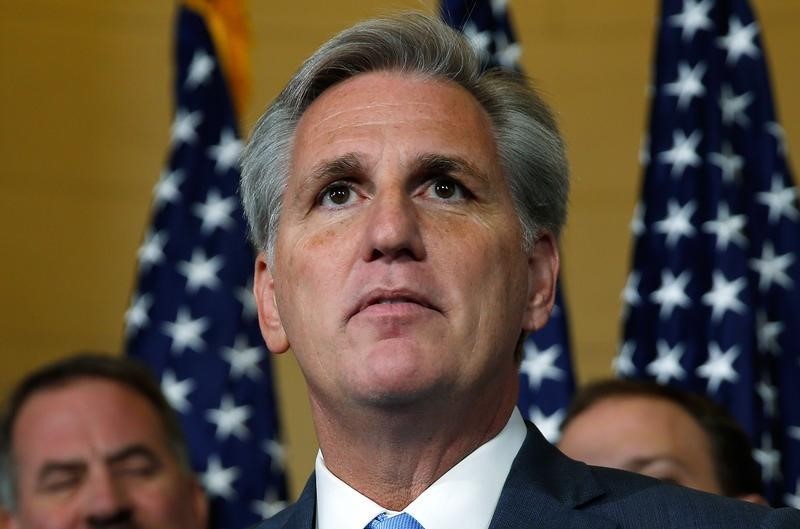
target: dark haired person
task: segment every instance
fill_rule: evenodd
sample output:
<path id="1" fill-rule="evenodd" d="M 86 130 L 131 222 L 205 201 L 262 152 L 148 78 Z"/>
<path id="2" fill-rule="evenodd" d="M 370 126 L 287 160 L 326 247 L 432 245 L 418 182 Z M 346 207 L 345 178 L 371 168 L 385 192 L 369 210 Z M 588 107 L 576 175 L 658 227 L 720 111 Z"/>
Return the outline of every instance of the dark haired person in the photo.
<path id="1" fill-rule="evenodd" d="M 64 359 L 35 371 L 19 383 L 8 399 L 0 423 L 0 501 L 8 529 L 75 529 L 79 528 L 204 529 L 207 523 L 207 503 L 202 488 L 189 467 L 186 449 L 178 422 L 155 380 L 145 367 L 131 359 L 102 355 L 82 354 Z"/>
<path id="2" fill-rule="evenodd" d="M 589 467 L 564 457 L 516 410 L 520 342 L 545 324 L 552 308 L 559 261 L 556 240 L 565 219 L 568 183 L 563 145 L 550 110 L 518 74 L 481 71 L 480 60 L 464 37 L 433 17 L 405 14 L 356 24 L 328 41 L 306 61 L 261 119 L 244 153 L 241 191 L 257 254 L 254 289 L 262 332 L 271 351 L 279 354 L 291 349 L 306 380 L 320 449 L 314 473 L 297 503 L 260 526 L 264 529 L 523 529 L 654 529 L 745 528 L 798 529 L 800 514 L 795 510 L 774 510 L 659 482 L 636 474 Z"/>
<path id="3" fill-rule="evenodd" d="M 587 463 L 632 471 L 700 490 L 765 504 L 759 467 L 752 455 L 752 446 L 746 434 L 728 412 L 707 397 L 653 382 L 610 379 L 590 384 L 581 389 L 574 399 L 561 426 L 562 434 L 558 447 L 568 456 Z"/>

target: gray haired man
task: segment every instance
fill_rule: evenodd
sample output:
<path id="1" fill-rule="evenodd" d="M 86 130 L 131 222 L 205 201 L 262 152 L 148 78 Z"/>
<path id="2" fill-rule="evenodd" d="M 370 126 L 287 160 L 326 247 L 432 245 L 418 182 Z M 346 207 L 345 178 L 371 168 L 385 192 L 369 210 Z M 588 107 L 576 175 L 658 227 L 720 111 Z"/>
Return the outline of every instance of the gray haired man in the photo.
<path id="1" fill-rule="evenodd" d="M 550 110 L 518 75 L 501 72 L 482 73 L 478 59 L 464 38 L 435 19 L 418 13 L 359 23 L 328 41 L 303 65 L 261 119 L 244 154 L 242 192 L 253 239 L 258 248 L 254 286 L 262 331 L 270 349 L 279 354 L 291 348 L 307 381 L 314 422 L 320 445 L 316 470 L 297 503 L 260 527 L 295 529 L 368 529 L 635 528 L 800 528 L 800 512 L 770 510 L 669 485 L 624 472 L 588 467 L 560 455 L 516 410 L 520 340 L 544 326 L 551 311 L 559 262 L 556 239 L 565 219 L 568 179 L 563 145 Z"/>

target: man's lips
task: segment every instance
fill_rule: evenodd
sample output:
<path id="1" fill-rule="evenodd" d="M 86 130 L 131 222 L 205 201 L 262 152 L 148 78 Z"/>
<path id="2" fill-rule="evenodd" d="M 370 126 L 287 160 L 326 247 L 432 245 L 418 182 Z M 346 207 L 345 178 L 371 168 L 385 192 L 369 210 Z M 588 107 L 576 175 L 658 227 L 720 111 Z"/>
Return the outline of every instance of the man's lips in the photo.
<path id="1" fill-rule="evenodd" d="M 373 306 L 380 305 L 405 304 L 414 304 L 426 309 L 441 311 L 425 295 L 415 291 L 407 289 L 376 289 L 368 292 L 360 297 L 354 305 L 353 309 L 348 314 L 347 320 L 349 321 L 352 317 Z"/>

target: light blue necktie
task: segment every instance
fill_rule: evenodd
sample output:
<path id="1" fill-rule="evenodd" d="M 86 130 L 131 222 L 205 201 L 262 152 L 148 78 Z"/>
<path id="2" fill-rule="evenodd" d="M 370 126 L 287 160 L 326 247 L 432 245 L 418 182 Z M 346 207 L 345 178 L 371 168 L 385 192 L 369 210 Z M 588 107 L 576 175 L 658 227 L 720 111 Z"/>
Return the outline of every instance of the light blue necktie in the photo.
<path id="1" fill-rule="evenodd" d="M 385 512 L 380 514 L 369 523 L 365 529 L 425 529 L 417 520 L 407 513 L 403 513 L 390 517 Z"/>

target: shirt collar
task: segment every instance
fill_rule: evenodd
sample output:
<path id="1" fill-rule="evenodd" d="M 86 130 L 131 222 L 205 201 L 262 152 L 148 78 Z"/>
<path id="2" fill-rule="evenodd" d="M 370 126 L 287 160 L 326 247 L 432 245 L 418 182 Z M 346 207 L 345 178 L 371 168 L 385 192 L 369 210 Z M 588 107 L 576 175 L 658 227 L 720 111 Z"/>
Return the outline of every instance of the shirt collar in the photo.
<path id="1" fill-rule="evenodd" d="M 525 439 L 527 430 L 520 412 L 515 408 L 506 425 L 497 436 L 479 447 L 443 475 L 403 510 L 416 518 L 425 529 L 487 529 L 497 505 L 503 486 L 514 459 Z M 326 467 L 321 451 L 317 455 L 315 467 L 317 498 L 317 529 L 362 529 L 381 512 L 391 512 L 361 494 L 331 473 Z"/>

